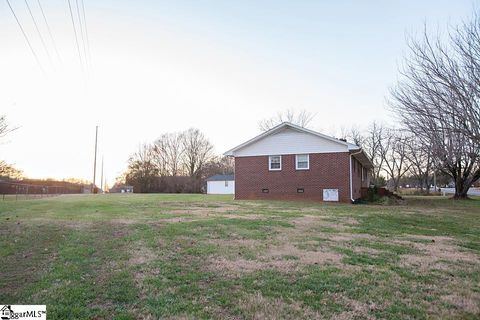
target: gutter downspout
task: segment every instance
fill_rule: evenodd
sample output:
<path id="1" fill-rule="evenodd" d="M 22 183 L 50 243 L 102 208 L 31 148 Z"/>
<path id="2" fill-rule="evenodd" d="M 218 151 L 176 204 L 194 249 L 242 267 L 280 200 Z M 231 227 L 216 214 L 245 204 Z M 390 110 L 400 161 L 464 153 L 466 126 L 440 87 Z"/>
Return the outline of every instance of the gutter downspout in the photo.
<path id="1" fill-rule="evenodd" d="M 349 163 L 350 175 L 350 195 L 351 201 L 352 203 L 356 200 L 354 199 L 353 198 L 353 182 L 352 165 L 352 156 L 360 153 L 364 150 L 361 149 L 360 150 L 354 153 L 350 153 Z"/>

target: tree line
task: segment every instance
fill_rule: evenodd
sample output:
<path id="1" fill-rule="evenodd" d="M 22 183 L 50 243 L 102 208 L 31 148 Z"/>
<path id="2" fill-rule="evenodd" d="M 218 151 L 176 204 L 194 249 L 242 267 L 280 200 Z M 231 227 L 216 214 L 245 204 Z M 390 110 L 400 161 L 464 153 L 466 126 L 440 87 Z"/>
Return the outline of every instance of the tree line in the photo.
<path id="1" fill-rule="evenodd" d="M 172 132 L 161 134 L 159 138 L 151 143 L 142 144 L 137 151 L 129 157 L 127 170 L 118 182 L 133 186 L 135 191 L 143 193 L 154 192 L 163 192 L 178 193 L 182 192 L 195 193 L 202 192 L 205 185 L 205 178 L 215 174 L 233 174 L 233 161 L 229 158 L 216 155 L 213 146 L 206 136 L 198 129 L 192 128 L 181 132 Z"/>

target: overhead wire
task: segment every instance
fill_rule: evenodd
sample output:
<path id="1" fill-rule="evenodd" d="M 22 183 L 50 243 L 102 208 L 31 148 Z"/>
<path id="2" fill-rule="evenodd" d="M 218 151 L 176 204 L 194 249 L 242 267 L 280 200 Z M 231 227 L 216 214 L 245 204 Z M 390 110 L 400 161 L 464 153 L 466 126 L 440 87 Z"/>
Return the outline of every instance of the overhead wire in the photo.
<path id="1" fill-rule="evenodd" d="M 15 11 L 11 5 L 9 0 L 6 0 L 7 3 L 19 27 L 34 57 L 38 65 L 42 72 L 43 73 L 45 74 L 45 70 L 42 65 L 39 59 L 37 54 L 34 49 L 25 31 L 16 14 Z"/>
<path id="2" fill-rule="evenodd" d="M 37 0 L 38 5 L 42 14 L 48 32 L 55 51 L 58 59 L 61 64 L 62 62 L 62 61 L 61 57 L 57 48 L 56 41 L 55 41 L 47 19 L 42 5 L 40 1 L 41 0 Z"/>
<path id="3" fill-rule="evenodd" d="M 69 8 L 70 15 L 73 28 L 75 37 L 76 46 L 82 72 L 86 71 L 84 69 L 84 67 L 82 57 L 80 51 L 80 47 L 79 45 L 77 33 L 74 19 L 73 15 L 72 8 L 70 0 L 67 0 Z"/>
<path id="4" fill-rule="evenodd" d="M 88 53 L 90 62 L 90 67 L 92 64 L 92 58 L 91 54 L 89 37 L 87 25 L 86 15 L 85 10 L 84 0 L 81 0 L 82 6 L 83 18 L 84 22 L 85 34 L 86 38 L 87 48 Z"/>
<path id="5" fill-rule="evenodd" d="M 81 37 L 84 55 L 85 66 L 86 66 L 87 71 L 88 73 L 89 66 L 89 62 L 87 56 L 86 45 L 84 37 L 83 27 L 80 9 L 78 0 L 76 0 L 76 5 L 77 15 L 79 23 Z"/>
<path id="6" fill-rule="evenodd" d="M 31 17 L 36 30 L 41 42 L 44 49 L 52 67 L 53 67 L 53 62 L 50 54 L 43 37 L 33 14 L 27 0 L 24 0 L 25 3 L 27 7 L 27 9 Z"/>

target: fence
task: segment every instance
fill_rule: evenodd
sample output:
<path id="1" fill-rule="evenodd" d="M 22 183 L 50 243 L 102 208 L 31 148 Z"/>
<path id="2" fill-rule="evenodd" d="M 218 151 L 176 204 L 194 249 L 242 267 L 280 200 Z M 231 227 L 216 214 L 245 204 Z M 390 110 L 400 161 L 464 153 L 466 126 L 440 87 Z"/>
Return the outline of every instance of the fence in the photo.
<path id="1" fill-rule="evenodd" d="M 0 199 L 4 201 L 7 200 L 20 200 L 38 198 L 49 197 L 56 196 L 62 194 L 66 194 L 83 193 L 83 186 L 69 185 L 65 184 L 63 185 L 48 185 L 32 184 L 16 182 L 10 182 L 0 181 Z"/>

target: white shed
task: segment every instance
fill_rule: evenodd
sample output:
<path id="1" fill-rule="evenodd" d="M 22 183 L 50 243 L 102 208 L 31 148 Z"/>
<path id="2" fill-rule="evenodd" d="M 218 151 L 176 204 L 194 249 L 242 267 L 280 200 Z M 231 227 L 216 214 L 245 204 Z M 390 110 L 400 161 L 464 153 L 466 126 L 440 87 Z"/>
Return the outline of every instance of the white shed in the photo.
<path id="1" fill-rule="evenodd" d="M 235 186 L 234 175 L 215 175 L 211 177 L 210 177 L 206 180 L 207 182 L 207 194 L 234 194 L 235 192 Z"/>

